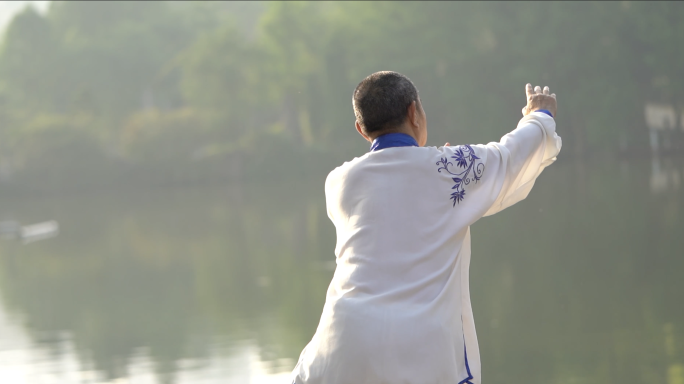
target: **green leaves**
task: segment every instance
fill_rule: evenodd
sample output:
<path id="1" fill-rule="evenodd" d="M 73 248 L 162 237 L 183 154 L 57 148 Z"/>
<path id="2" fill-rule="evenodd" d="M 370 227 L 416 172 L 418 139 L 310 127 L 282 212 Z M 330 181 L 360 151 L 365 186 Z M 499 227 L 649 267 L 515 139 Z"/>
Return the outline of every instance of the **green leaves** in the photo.
<path id="1" fill-rule="evenodd" d="M 262 139 L 296 142 L 301 149 L 322 147 L 343 158 L 366 151 L 366 144 L 356 136 L 350 100 L 353 89 L 362 78 L 377 70 L 396 70 L 409 76 L 419 89 L 430 123 L 430 143 L 494 141 L 514 127 L 525 101 L 523 87 L 526 82 L 550 86 L 559 94 L 559 124 L 568 153 L 582 153 L 597 148 L 617 150 L 620 141 L 632 147 L 646 141 L 642 111 L 645 102 L 671 103 L 684 110 L 684 23 L 684 4 L 675 2 L 623 3 L 391 2 L 276 2 L 268 3 L 206 2 L 54 2 L 44 16 L 29 9 L 18 15 L 7 30 L 0 54 L 0 91 L 5 99 L 3 116 L 32 141 L 28 128 L 38 116 L 52 116 L 58 121 L 69 121 L 68 116 L 86 116 L 96 122 L 85 132 L 107 147 L 119 147 L 132 138 L 144 137 L 148 147 L 136 146 L 137 151 L 158 151 L 158 144 L 176 140 L 157 122 L 168 122 L 186 112 L 198 118 L 185 129 L 194 129 L 198 143 L 247 152 L 254 151 Z M 149 113 L 158 115 L 153 128 L 138 127 Z M 127 129 L 132 124 L 146 134 L 131 135 Z M 186 145 L 167 145 L 187 151 Z M 177 153 L 174 157 L 187 158 L 187 153 Z"/>

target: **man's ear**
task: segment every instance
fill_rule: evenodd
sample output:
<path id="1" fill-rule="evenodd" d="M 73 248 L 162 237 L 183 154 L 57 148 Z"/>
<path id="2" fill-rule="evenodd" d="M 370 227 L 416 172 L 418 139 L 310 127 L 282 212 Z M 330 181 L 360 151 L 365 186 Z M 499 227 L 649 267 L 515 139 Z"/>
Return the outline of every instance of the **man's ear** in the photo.
<path id="1" fill-rule="evenodd" d="M 419 114 L 416 101 L 415 100 L 409 105 L 408 110 L 408 114 L 407 116 L 410 123 L 413 127 L 420 127 Z"/>
<path id="2" fill-rule="evenodd" d="M 355 126 L 357 131 L 363 138 L 372 143 L 373 140 L 365 134 L 364 133 L 358 121 L 358 119 L 355 123 Z"/>

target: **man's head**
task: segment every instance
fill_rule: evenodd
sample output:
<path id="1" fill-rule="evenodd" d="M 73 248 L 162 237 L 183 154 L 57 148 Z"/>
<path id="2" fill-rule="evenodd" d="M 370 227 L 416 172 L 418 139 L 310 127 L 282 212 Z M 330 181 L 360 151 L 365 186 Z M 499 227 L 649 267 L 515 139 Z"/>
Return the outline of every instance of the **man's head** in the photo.
<path id="1" fill-rule="evenodd" d="M 411 81 L 405 76 L 399 73 L 390 71 L 382 71 L 371 74 L 358 84 L 353 95 L 353 105 L 356 118 L 356 130 L 369 141 L 383 134 L 394 132 L 406 133 L 414 137 L 421 146 L 425 145 L 427 138 L 427 126 L 426 117 L 421 105 L 417 90 Z"/>

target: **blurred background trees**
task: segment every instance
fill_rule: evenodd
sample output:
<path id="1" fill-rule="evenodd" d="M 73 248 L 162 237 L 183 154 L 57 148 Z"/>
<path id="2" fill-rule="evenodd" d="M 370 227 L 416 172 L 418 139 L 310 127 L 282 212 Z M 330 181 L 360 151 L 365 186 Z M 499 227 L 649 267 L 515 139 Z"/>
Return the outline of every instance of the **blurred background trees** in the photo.
<path id="1" fill-rule="evenodd" d="M 612 155 L 645 145 L 648 139 L 643 110 L 646 102 L 669 103 L 684 111 L 682 69 L 684 65 L 684 4 L 675 2 L 645 3 L 621 2 L 570 3 L 328 2 L 251 3 L 247 2 L 53 2 L 43 15 L 30 7 L 15 17 L 6 30 L 0 53 L 0 159 L 5 178 L 24 185 L 58 185 L 83 186 L 81 182 L 151 180 L 162 182 L 248 178 L 253 174 L 283 175 L 293 169 L 304 175 L 324 175 L 334 164 L 365 152 L 367 145 L 354 132 L 350 93 L 364 76 L 379 70 L 396 70 L 409 76 L 419 88 L 430 123 L 430 145 L 494 141 L 515 126 L 524 102 L 522 87 L 528 82 L 547 85 L 559 94 L 560 110 L 557 118 L 566 149 L 562 157 L 582 157 L 599 152 Z"/>

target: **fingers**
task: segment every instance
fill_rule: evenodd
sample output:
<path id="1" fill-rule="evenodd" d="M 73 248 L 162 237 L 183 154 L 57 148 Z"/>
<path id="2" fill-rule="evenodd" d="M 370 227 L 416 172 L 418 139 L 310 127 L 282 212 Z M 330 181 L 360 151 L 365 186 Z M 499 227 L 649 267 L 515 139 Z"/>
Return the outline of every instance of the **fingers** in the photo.
<path id="1" fill-rule="evenodd" d="M 446 142 L 444 146 L 450 146 L 450 143 L 448 142 Z"/>
<path id="2" fill-rule="evenodd" d="M 529 83 L 527 84 L 526 85 L 526 90 L 525 88 L 527 99 L 529 100 L 535 93 L 531 84 Z"/>
<path id="3" fill-rule="evenodd" d="M 527 85 L 526 83 L 526 95 L 528 99 L 528 101 L 531 97 L 539 94 L 551 96 L 555 98 L 555 94 L 550 94 L 550 89 L 548 86 L 544 86 L 543 88 L 540 86 L 533 87 L 529 82 Z"/>
<path id="4" fill-rule="evenodd" d="M 534 87 L 528 82 L 525 87 L 527 99 L 527 104 L 521 111 L 523 116 L 526 116 L 533 111 L 541 109 L 550 110 L 554 117 L 556 114 L 556 94 L 550 92 L 550 86 L 545 86 L 543 87 L 539 86 Z"/>

